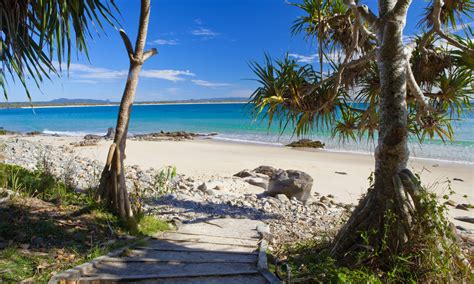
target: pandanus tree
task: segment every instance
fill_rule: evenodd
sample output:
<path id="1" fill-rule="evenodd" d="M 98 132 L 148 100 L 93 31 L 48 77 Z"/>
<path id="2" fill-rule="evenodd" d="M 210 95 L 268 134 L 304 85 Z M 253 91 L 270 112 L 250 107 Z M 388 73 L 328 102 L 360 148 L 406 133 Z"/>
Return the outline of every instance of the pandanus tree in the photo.
<path id="1" fill-rule="evenodd" d="M 130 65 L 128 75 L 119 110 L 114 140 L 109 150 L 105 166 L 102 173 L 97 197 L 103 201 L 118 213 L 122 220 L 132 227 L 136 225 L 132 208 L 126 186 L 124 169 L 125 149 L 131 111 L 138 83 L 139 74 L 145 61 L 158 52 L 153 48 L 147 51 L 144 51 L 147 35 L 150 11 L 150 0 L 141 0 L 141 7 L 138 31 L 134 49 L 128 36 L 123 29 L 119 31 L 126 49 Z"/>
<path id="2" fill-rule="evenodd" d="M 47 0 L 40 1 L 24 0 L 2 0 L 0 4 L 0 25 L 2 30 L 0 34 L 0 59 L 2 63 L 0 74 L 0 83 L 5 99 L 8 99 L 7 85 L 8 81 L 18 80 L 24 88 L 27 96 L 31 101 L 27 78 L 31 78 L 38 88 L 44 79 L 50 79 L 51 74 L 60 75 L 61 64 L 65 62 L 69 66 L 73 47 L 88 56 L 87 39 L 92 37 L 93 32 L 98 28 L 102 29 L 105 22 L 112 25 L 117 22 L 112 12 L 117 9 L 112 1 L 95 0 L 79 1 L 69 1 Z M 7 82 L 6 75 L 10 76 Z"/>
<path id="3" fill-rule="evenodd" d="M 433 0 L 429 2 L 419 24 L 421 31 L 418 35 L 405 38 L 403 33 L 411 0 L 378 0 L 378 16 L 365 5 L 360 5 L 355 0 L 304 0 L 302 4 L 292 4 L 302 9 L 306 14 L 295 21 L 291 31 L 297 33 L 302 32 L 317 43 L 321 64 L 318 71 L 311 65 L 302 65 L 288 57 L 275 61 L 267 56 L 264 64 L 253 63 L 252 67 L 261 85 L 252 95 L 251 100 L 257 115 L 267 116 L 270 121 L 280 120 L 280 127 L 293 126 L 296 134 L 301 135 L 322 127 L 332 127 L 333 137 L 344 139 L 376 139 L 374 183 L 362 198 L 349 219 L 335 237 L 331 246 L 331 255 L 336 259 L 349 260 L 351 251 L 370 249 L 379 253 L 395 254 L 407 249 L 416 237 L 423 234 L 423 226 L 415 226 L 414 222 L 422 213 L 423 207 L 420 202 L 421 188 L 419 181 L 407 167 L 409 152 L 408 142 L 410 137 L 422 141 L 427 138 L 440 137 L 443 141 L 453 139 L 452 121 L 460 118 L 463 111 L 470 108 L 473 91 L 474 44 L 472 40 L 472 30 L 464 25 L 465 37 L 452 33 L 467 19 L 471 19 L 474 6 L 472 0 Z"/>

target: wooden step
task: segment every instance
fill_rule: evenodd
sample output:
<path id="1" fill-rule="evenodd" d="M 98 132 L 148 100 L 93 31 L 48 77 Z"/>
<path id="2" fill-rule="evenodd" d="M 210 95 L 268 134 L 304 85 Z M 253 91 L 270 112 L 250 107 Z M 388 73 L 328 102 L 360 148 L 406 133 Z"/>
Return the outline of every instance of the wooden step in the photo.
<path id="1" fill-rule="evenodd" d="M 156 250 L 179 251 L 192 251 L 215 252 L 230 252 L 247 253 L 256 252 L 257 248 L 256 246 L 254 247 L 240 246 L 225 244 L 215 244 L 184 241 L 173 241 L 153 240 L 149 240 L 146 245 L 137 247 L 139 249 L 152 249 Z"/>
<path id="2" fill-rule="evenodd" d="M 169 264 L 130 262 L 125 263 L 121 262 L 101 262 L 94 265 L 94 267 L 84 273 L 83 276 L 88 278 L 95 277 L 99 279 L 110 280 L 123 280 L 146 279 L 165 278 L 188 277 L 236 275 L 240 275 L 255 274 L 259 272 L 255 264 L 241 263 L 195 263 L 185 264 L 179 263 L 173 264 Z"/>
<path id="3" fill-rule="evenodd" d="M 190 241 L 207 243 L 220 244 L 234 245 L 254 247 L 258 247 L 259 239 L 246 239 L 227 237 L 214 236 L 194 234 L 188 234 L 177 232 L 168 232 L 170 233 L 165 233 L 154 236 L 152 238 L 173 241 Z"/>
<path id="4" fill-rule="evenodd" d="M 254 253 L 249 254 L 245 253 L 206 252 L 208 253 L 189 251 L 170 251 L 148 250 L 143 250 L 134 249 L 128 250 L 122 256 L 114 257 L 106 257 L 102 258 L 101 262 L 177 262 L 200 263 L 257 263 L 257 255 Z"/>

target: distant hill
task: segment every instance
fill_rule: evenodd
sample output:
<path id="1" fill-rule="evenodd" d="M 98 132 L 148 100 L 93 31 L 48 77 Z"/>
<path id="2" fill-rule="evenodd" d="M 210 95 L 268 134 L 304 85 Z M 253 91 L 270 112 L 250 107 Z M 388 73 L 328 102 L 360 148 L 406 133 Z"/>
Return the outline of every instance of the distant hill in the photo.
<path id="1" fill-rule="evenodd" d="M 46 102 L 41 102 L 41 103 L 60 104 L 109 104 L 112 102 L 109 100 L 105 100 L 85 99 L 76 99 L 58 98 L 60 99 L 56 99 Z"/>
<path id="2" fill-rule="evenodd" d="M 120 102 L 113 102 L 109 100 L 82 99 L 74 99 L 60 98 L 49 101 L 31 102 L 33 103 L 25 102 L 16 102 L 0 103 L 0 108 L 11 108 L 30 107 L 31 105 L 40 107 L 43 106 L 81 106 L 88 105 L 86 106 L 101 105 L 118 105 Z M 247 102 L 249 98 L 243 97 L 224 97 L 222 98 L 193 99 L 184 100 L 164 101 L 138 101 L 134 103 L 138 105 L 141 104 L 154 104 L 189 103 L 214 103 L 237 102 Z"/>

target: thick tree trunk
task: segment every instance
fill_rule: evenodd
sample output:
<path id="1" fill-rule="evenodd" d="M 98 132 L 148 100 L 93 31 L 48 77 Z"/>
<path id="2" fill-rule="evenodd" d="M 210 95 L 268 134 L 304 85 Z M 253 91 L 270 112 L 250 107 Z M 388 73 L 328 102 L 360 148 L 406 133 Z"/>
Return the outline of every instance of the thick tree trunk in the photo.
<path id="1" fill-rule="evenodd" d="M 394 15 L 393 10 L 396 1 L 384 1 L 380 0 L 379 7 L 381 12 L 378 35 L 378 39 L 380 44 L 378 52 L 378 64 L 381 87 L 380 94 L 380 117 L 378 145 L 375 152 L 375 181 L 373 186 L 359 203 L 348 222 L 341 230 L 335 238 L 332 249 L 332 255 L 337 258 L 343 258 L 348 251 L 363 248 L 380 251 L 394 252 L 399 251 L 407 241 L 410 234 L 410 216 L 417 207 L 412 200 L 416 200 L 418 186 L 415 177 L 406 168 L 409 153 L 407 145 L 407 135 L 406 78 L 407 56 L 404 50 L 402 36 L 406 15 Z M 361 233 L 366 233 L 368 241 L 361 237 Z"/>
<path id="2" fill-rule="evenodd" d="M 140 72 L 144 61 L 156 53 L 155 49 L 145 52 L 144 50 L 147 34 L 150 9 L 150 0 L 142 0 L 139 29 L 135 47 L 135 51 L 133 51 L 132 45 L 128 37 L 122 29 L 120 32 L 130 59 L 130 66 L 127 80 L 120 106 L 113 143 L 110 147 L 106 163 L 101 177 L 99 189 L 97 197 L 118 213 L 122 220 L 128 223 L 129 225 L 134 226 L 134 216 L 126 186 L 124 167 L 126 141 L 131 111 L 138 83 Z"/>

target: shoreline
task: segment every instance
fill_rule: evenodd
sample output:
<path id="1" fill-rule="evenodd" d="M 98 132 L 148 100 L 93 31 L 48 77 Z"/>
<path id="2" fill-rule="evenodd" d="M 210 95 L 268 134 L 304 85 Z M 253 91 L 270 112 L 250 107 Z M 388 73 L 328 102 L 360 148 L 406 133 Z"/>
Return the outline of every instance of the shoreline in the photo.
<path id="1" fill-rule="evenodd" d="M 199 140 L 212 140 L 218 142 L 234 144 L 239 145 L 254 145 L 266 147 L 288 148 L 298 150 L 302 150 L 310 152 L 322 152 L 346 154 L 350 154 L 367 156 L 374 157 L 373 152 L 368 152 L 351 150 L 339 149 L 332 149 L 324 148 L 320 149 L 306 148 L 294 148 L 288 147 L 283 143 L 268 142 L 237 139 L 214 136 L 215 137 L 198 137 L 194 139 Z M 35 136 L 65 137 L 82 139 L 84 136 L 89 134 L 102 136 L 107 133 L 96 133 L 68 131 L 56 131 L 44 130 L 48 133 L 43 132 Z M 422 157 L 410 156 L 410 160 L 424 161 L 429 162 L 449 163 L 470 166 L 474 166 L 474 162 L 470 161 L 454 160 L 441 159 L 437 158 Z M 26 133 L 20 133 L 20 135 L 25 136 Z M 142 133 L 144 134 L 148 134 L 148 133 Z M 141 133 L 137 133 L 138 134 L 143 134 Z"/>

